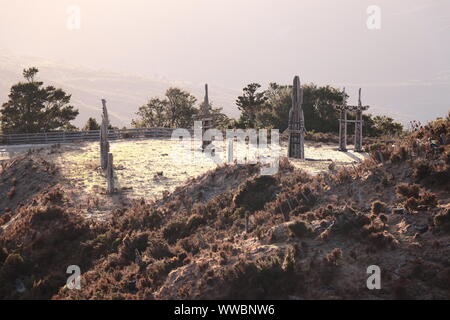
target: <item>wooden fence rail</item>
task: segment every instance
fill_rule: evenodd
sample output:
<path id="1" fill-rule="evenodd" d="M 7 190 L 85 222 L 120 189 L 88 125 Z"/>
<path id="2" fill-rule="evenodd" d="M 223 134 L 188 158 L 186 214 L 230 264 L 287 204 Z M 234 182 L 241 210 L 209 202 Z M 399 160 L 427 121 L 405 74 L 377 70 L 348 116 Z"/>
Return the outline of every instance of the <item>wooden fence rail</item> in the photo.
<path id="1" fill-rule="evenodd" d="M 8 134 L 0 135 L 0 145 L 36 144 L 48 144 L 69 143 L 85 141 L 99 141 L 100 135 L 100 130 L 94 130 L 90 131 L 83 131 L 69 132 L 63 131 L 43 133 L 25 134 Z M 168 128 L 147 128 L 143 129 L 113 129 L 109 130 L 108 135 L 109 140 L 129 139 L 148 138 L 170 138 L 174 129 Z"/>

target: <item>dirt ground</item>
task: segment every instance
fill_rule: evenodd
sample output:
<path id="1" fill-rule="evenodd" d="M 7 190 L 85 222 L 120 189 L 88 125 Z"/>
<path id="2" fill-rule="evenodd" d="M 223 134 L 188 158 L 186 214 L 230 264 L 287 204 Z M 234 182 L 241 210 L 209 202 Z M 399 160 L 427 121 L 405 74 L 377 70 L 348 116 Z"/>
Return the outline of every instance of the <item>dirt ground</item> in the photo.
<path id="1" fill-rule="evenodd" d="M 32 151 L 56 167 L 60 177 L 59 181 L 65 190 L 87 217 L 102 220 L 109 217 L 113 209 L 141 199 L 152 200 L 157 200 L 174 191 L 178 186 L 185 185 L 189 188 L 189 181 L 195 182 L 195 178 L 222 165 L 214 161 L 199 149 L 194 146 L 185 147 L 180 149 L 178 142 L 165 139 L 151 139 L 147 140 L 132 140 L 114 141 L 110 143 L 110 150 L 114 157 L 115 179 L 116 193 L 112 196 L 106 195 L 106 181 L 105 172 L 100 168 L 99 149 L 99 144 L 94 142 L 60 145 L 56 147 L 37 145 L 1 147 L 3 158 L 12 157 Z M 363 160 L 367 155 L 363 153 L 343 152 L 338 151 L 337 145 L 312 142 L 307 142 L 305 147 L 306 161 L 292 160 L 291 164 L 296 168 L 300 168 L 311 174 L 316 174 L 345 166 L 355 165 Z M 247 164 L 256 154 L 256 149 L 242 143 L 235 143 L 233 150 L 235 161 L 241 164 Z M 232 177 L 223 181 L 219 187 L 210 186 L 207 181 L 203 182 L 209 193 L 215 194 L 236 186 L 245 177 Z M 224 143 L 224 148 L 219 150 L 225 161 L 228 154 L 227 143 Z M 283 144 L 279 155 L 284 156 L 287 152 L 287 146 Z M 210 197 L 205 193 L 205 199 Z"/>
<path id="2" fill-rule="evenodd" d="M 116 187 L 130 198 L 139 199 L 143 197 L 147 199 L 157 199 L 166 191 L 171 192 L 179 185 L 190 179 L 217 167 L 215 163 L 199 150 L 192 149 L 190 154 L 182 154 L 178 158 L 174 153 L 177 143 L 169 140 L 151 139 L 153 140 L 127 141 L 111 142 L 111 152 L 113 153 L 116 178 Z M 104 173 L 99 167 L 99 143 L 83 143 L 85 144 L 67 145 L 62 146 L 60 153 L 52 155 L 52 159 L 59 167 L 62 175 L 77 189 L 90 193 L 97 193 L 105 190 L 106 184 Z M 305 151 L 307 156 L 307 161 L 292 161 L 293 165 L 312 174 L 328 171 L 330 165 L 333 161 L 336 166 L 349 165 L 360 162 L 367 156 L 366 154 L 347 152 L 339 152 L 336 145 L 326 145 L 315 143 L 307 143 Z M 235 156 L 240 153 L 249 152 L 238 146 L 241 150 L 235 151 Z M 285 155 L 287 151 L 285 145 L 280 153 Z"/>
<path id="3" fill-rule="evenodd" d="M 4 161 L 12 158 L 17 155 L 19 155 L 25 153 L 30 150 L 35 150 L 43 148 L 47 148 L 50 146 L 48 145 L 17 145 L 4 146 L 0 145 L 0 161 Z"/>

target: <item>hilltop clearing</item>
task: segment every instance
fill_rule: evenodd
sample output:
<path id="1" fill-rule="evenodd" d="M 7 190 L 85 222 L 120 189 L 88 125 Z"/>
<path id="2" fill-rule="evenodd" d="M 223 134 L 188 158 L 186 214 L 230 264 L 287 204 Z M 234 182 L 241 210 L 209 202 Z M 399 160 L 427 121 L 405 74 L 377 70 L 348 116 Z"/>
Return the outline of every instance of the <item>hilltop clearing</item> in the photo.
<path id="1" fill-rule="evenodd" d="M 450 120 L 438 121 L 394 144 L 370 146 L 371 157 L 356 166 L 332 167 L 314 176 L 297 168 L 285 159 L 281 161 L 279 174 L 272 176 L 258 176 L 259 168 L 255 165 L 221 166 L 185 183 L 158 199 L 138 199 L 113 208 L 109 220 L 84 219 L 85 215 L 73 202 L 70 193 L 57 186 L 38 193 L 26 205 L 14 210 L 0 237 L 0 264 L 1 298 L 108 299 L 416 299 L 450 299 L 450 183 L 450 147 L 446 144 L 435 147 L 428 142 L 443 136 L 450 142 Z M 79 265 L 82 271 L 81 291 L 65 288 L 68 265 Z M 381 290 L 367 289 L 368 266 L 377 265 L 381 271 Z"/>

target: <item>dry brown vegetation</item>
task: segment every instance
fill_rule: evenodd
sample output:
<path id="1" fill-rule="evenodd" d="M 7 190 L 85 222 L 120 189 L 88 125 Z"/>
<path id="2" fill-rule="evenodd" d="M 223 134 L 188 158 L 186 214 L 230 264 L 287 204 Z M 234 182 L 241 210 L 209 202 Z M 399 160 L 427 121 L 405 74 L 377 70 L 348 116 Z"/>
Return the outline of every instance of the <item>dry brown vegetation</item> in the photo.
<path id="1" fill-rule="evenodd" d="M 0 298 L 108 299 L 430 299 L 450 299 L 450 207 L 449 203 L 450 145 L 445 145 L 437 152 L 429 148 L 427 140 L 450 130 L 449 119 L 436 122 L 395 144 L 371 146 L 372 158 L 353 168 L 344 168 L 335 174 L 328 173 L 311 176 L 293 167 L 284 159 L 278 175 L 261 178 L 255 165 L 221 167 L 193 180 L 157 201 L 140 200 L 129 206 L 119 206 L 114 210 L 111 221 L 98 221 L 84 218 L 62 187 L 44 187 L 40 192 L 23 195 L 20 174 L 9 164 L 2 170 L 0 188 L 6 194 L 16 185 L 16 193 L 10 200 L 2 200 L 3 226 L 0 235 Z M 82 272 L 82 291 L 70 290 L 64 287 L 67 278 L 66 269 L 68 265 L 80 265 Z M 382 271 L 382 290 L 367 290 L 367 268 L 371 265 L 379 265 Z M 28 201 L 25 205 L 4 210 L 5 204 L 17 198 Z M 233 184 L 230 188 L 218 187 L 227 181 Z M 20 161 L 27 163 L 29 157 L 22 157 Z"/>

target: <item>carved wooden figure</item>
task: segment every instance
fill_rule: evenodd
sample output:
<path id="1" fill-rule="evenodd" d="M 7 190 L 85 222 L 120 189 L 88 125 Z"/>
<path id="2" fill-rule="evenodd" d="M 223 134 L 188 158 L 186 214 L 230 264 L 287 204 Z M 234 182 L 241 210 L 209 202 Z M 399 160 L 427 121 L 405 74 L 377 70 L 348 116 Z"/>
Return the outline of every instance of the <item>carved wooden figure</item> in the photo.
<path id="1" fill-rule="evenodd" d="M 305 128 L 304 113 L 302 108 L 303 100 L 303 91 L 301 87 L 300 78 L 296 76 L 293 83 L 292 103 L 292 107 L 289 114 L 289 123 L 288 127 L 289 131 L 289 144 L 288 155 L 290 158 L 294 158 L 304 160 L 305 158 L 304 145 L 304 141 L 306 129 Z"/>

